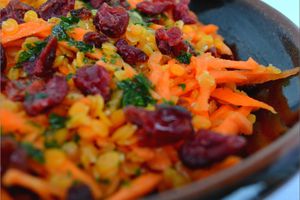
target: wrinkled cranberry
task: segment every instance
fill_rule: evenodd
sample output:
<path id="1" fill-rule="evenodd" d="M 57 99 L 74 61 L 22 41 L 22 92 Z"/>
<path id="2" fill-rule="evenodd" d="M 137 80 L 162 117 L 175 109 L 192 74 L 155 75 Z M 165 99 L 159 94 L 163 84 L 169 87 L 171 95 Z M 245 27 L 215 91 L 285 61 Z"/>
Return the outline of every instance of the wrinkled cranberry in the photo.
<path id="1" fill-rule="evenodd" d="M 7 169 L 11 168 L 11 167 L 20 169 L 25 171 L 28 169 L 28 165 L 27 161 L 28 157 L 26 153 L 18 144 L 15 140 L 9 137 L 1 137 L 1 166 L 0 170 L 1 172 L 1 176 Z"/>
<path id="2" fill-rule="evenodd" d="M 0 81 L 1 93 L 5 88 L 6 86 L 9 81 L 7 77 L 3 74 L 1 72 L 0 77 Z"/>
<path id="3" fill-rule="evenodd" d="M 92 65 L 94 66 L 86 66 L 81 68 L 76 71 L 76 74 L 74 78 L 74 82 L 76 86 L 82 93 L 87 94 L 100 94 L 107 101 L 110 97 L 110 88 L 109 86 L 111 81 L 111 77 L 107 70 L 104 67 L 96 65 Z"/>
<path id="4" fill-rule="evenodd" d="M 177 57 L 178 56 L 184 53 L 188 52 L 192 54 L 196 54 L 191 46 L 191 45 L 184 41 L 182 37 L 182 33 L 180 29 L 176 27 L 173 27 L 172 29 L 166 30 L 162 28 L 157 30 L 155 35 L 156 39 L 156 42 L 159 49 L 163 54 Z"/>
<path id="5" fill-rule="evenodd" d="M 117 38 L 122 36 L 126 31 L 129 21 L 129 16 L 125 9 L 121 7 L 111 7 L 105 3 L 103 3 L 103 4 L 98 10 L 96 15 L 94 19 L 94 24 L 97 29 L 98 30 L 102 32 L 106 35 L 113 38 Z"/>
<path id="6" fill-rule="evenodd" d="M 117 41 L 115 45 L 117 47 L 117 51 L 123 59 L 123 60 L 129 64 L 133 65 L 139 63 L 141 63 L 147 61 L 148 57 L 143 51 L 133 46 L 128 45 L 127 41 L 123 39 L 121 39 Z"/>
<path id="7" fill-rule="evenodd" d="M 227 136 L 219 134 L 206 130 L 202 130 L 197 132 L 193 138 L 185 142 L 181 147 L 179 151 L 179 156 L 183 164 L 190 168 L 197 168 L 206 167 L 211 165 L 224 159 L 228 156 L 239 153 L 246 144 L 246 140 L 239 136 Z"/>
<path id="8" fill-rule="evenodd" d="M 107 3 L 109 5 L 113 7 L 120 6 L 121 6 L 127 9 L 129 8 L 129 5 L 126 0 L 90 0 L 90 4 L 91 4 L 93 8 L 97 8 L 97 9 L 101 7 L 103 3 Z"/>
<path id="9" fill-rule="evenodd" d="M 0 23 L 1 23 L 9 18 L 11 18 L 15 19 L 18 23 L 22 23 L 24 22 L 23 18 L 25 13 L 30 10 L 34 10 L 34 8 L 26 4 L 25 4 L 18 0 L 11 0 L 5 8 L 1 9 L 0 14 Z"/>
<path id="10" fill-rule="evenodd" d="M 234 55 L 230 55 L 222 54 L 216 49 L 218 48 L 213 47 L 209 49 L 204 53 L 211 53 L 212 56 L 218 58 L 229 60 L 234 60 Z"/>
<path id="11" fill-rule="evenodd" d="M 44 88 L 45 83 L 41 80 L 38 80 L 32 81 L 28 79 L 20 79 L 18 80 L 14 80 L 10 81 L 6 84 L 4 93 L 5 93 L 8 98 L 14 101 L 22 101 L 25 99 L 25 95 L 28 93 L 33 93 L 37 91 L 39 91 Z"/>
<path id="12" fill-rule="evenodd" d="M 188 5 L 190 2 L 190 0 L 180 0 L 180 2 L 176 4 L 173 10 L 173 17 L 175 21 L 181 20 L 186 24 L 193 24 L 197 22 L 197 18 L 195 14 L 190 11 Z"/>
<path id="13" fill-rule="evenodd" d="M 0 55 L 1 63 L 0 61 L 1 68 L 1 72 L 2 74 L 5 70 L 7 62 L 5 51 L 3 46 L 2 45 L 1 43 L 0 46 Z"/>
<path id="14" fill-rule="evenodd" d="M 52 17 L 57 17 L 66 16 L 68 12 L 74 9 L 75 4 L 75 0 L 47 0 L 45 3 L 40 6 L 38 12 L 39 16 L 45 20 L 47 20 L 51 18 Z"/>
<path id="15" fill-rule="evenodd" d="M 145 14 L 150 15 L 155 15 L 160 14 L 169 9 L 173 7 L 174 3 L 170 1 L 158 1 L 154 2 L 148 1 L 143 1 L 139 3 L 138 3 L 136 7 L 138 11 L 139 11 Z"/>
<path id="16" fill-rule="evenodd" d="M 56 105 L 63 101 L 64 97 L 67 95 L 68 89 L 67 81 L 66 81 L 65 77 L 58 76 L 54 76 L 54 77 L 50 79 L 42 90 L 31 92 L 30 90 L 27 95 L 24 103 L 24 107 L 26 111 L 29 115 L 33 115 L 33 116 L 45 111 L 50 108 L 51 108 Z"/>
<path id="17" fill-rule="evenodd" d="M 85 20 L 91 18 L 92 16 L 92 15 L 91 11 L 86 8 L 83 7 L 83 8 L 78 9 L 70 11 L 71 16 L 81 19 Z"/>
<path id="18" fill-rule="evenodd" d="M 33 76 L 42 77 L 46 77 L 52 74 L 53 73 L 53 69 L 52 66 L 55 59 L 55 55 L 57 46 L 57 40 L 55 37 L 51 37 L 53 38 L 50 38 L 46 46 L 41 52 L 39 56 L 33 62 L 29 61 L 23 64 L 23 66 L 27 74 Z"/>
<path id="19" fill-rule="evenodd" d="M 125 109 L 126 119 L 130 122 L 136 124 L 139 128 L 137 134 L 139 138 L 140 145 L 144 146 L 153 147 L 158 147 L 170 144 L 173 144 L 181 140 L 187 139 L 191 137 L 193 133 L 193 128 L 191 122 L 191 116 L 189 112 L 182 108 L 177 106 L 159 105 L 161 106 L 157 106 L 155 111 L 148 111 L 142 108 L 138 108 L 130 106 Z"/>
<path id="20" fill-rule="evenodd" d="M 108 37 L 107 36 L 97 32 L 89 32 L 84 35 L 83 41 L 88 44 L 94 46 L 98 48 L 101 48 L 103 43 L 104 43 L 108 41 Z"/>
<path id="21" fill-rule="evenodd" d="M 82 183 L 78 183 L 80 184 L 75 184 L 70 187 L 67 192 L 67 195 L 66 200 L 94 200 L 91 190 L 88 186 Z"/>

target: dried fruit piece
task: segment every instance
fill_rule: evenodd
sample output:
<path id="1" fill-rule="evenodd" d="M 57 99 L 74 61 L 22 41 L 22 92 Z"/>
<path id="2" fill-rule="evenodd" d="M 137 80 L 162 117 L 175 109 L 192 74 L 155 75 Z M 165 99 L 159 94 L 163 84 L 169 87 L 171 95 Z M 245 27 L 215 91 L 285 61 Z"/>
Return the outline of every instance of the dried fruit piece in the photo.
<path id="1" fill-rule="evenodd" d="M 182 107 L 165 105 L 156 106 L 156 111 L 148 111 L 142 108 L 138 108 L 130 106 L 125 109 L 125 114 L 128 121 L 135 124 L 139 127 L 137 134 L 138 134 L 139 138 L 140 145 L 144 146 L 153 147 L 158 147 L 171 144 L 190 138 L 193 134 L 193 128 L 191 122 L 191 114 Z"/>
<path id="2" fill-rule="evenodd" d="M 57 46 L 57 40 L 55 37 L 51 37 L 53 38 L 50 38 L 46 46 L 41 52 L 37 58 L 33 61 L 29 61 L 24 63 L 23 66 L 27 74 L 31 75 L 32 76 L 42 77 L 46 77 L 52 74 L 53 73 L 53 69 L 52 66 L 55 58 L 55 54 Z"/>
<path id="3" fill-rule="evenodd" d="M 180 2 L 176 4 L 173 10 L 173 17 L 175 21 L 181 20 L 186 24 L 193 24 L 197 22 L 197 18 L 194 13 L 193 13 L 190 11 L 188 6 L 190 2 L 190 0 L 180 0 Z"/>
<path id="4" fill-rule="evenodd" d="M 1 61 L 0 64 L 1 68 L 1 72 L 2 74 L 5 70 L 7 62 L 5 51 L 3 46 L 2 45 L 1 43 L 0 46 L 0 57 Z"/>
<path id="5" fill-rule="evenodd" d="M 101 31 L 102 32 L 106 35 L 113 38 L 117 38 L 122 36 L 126 31 L 129 21 L 129 16 L 125 9 L 121 7 L 110 7 L 108 4 L 104 3 L 103 4 L 98 10 L 96 15 L 94 19 L 94 24 L 97 30 Z"/>
<path id="6" fill-rule="evenodd" d="M 84 7 L 82 8 L 70 11 L 71 16 L 77 18 L 84 20 L 88 19 L 92 17 L 92 15 L 91 11 Z"/>
<path id="7" fill-rule="evenodd" d="M 75 4 L 75 0 L 49 0 L 40 6 L 40 7 L 38 11 L 39 16 L 44 19 L 47 20 L 51 18 L 52 17 L 57 17 L 66 16 L 68 12 L 74 9 Z"/>
<path id="8" fill-rule="evenodd" d="M 26 4 L 25 4 L 18 0 L 11 0 L 5 8 L 1 9 L 0 14 L 0 24 L 4 21 L 10 18 L 16 19 L 15 20 L 19 23 L 23 23 L 24 21 L 24 19 L 23 18 L 25 13 L 30 10 L 34 10 L 34 8 Z"/>
<path id="9" fill-rule="evenodd" d="M 111 81 L 111 77 L 107 70 L 103 67 L 98 65 L 95 65 L 91 66 L 86 66 L 81 68 L 76 71 L 76 74 L 74 78 L 74 82 L 76 86 L 82 93 L 87 94 L 98 94 L 102 95 L 105 100 L 108 100 L 110 97 L 110 88 L 109 86 Z"/>
<path id="10" fill-rule="evenodd" d="M 156 42 L 158 47 L 161 52 L 162 53 L 166 55 L 177 57 L 185 53 L 189 53 L 195 55 L 195 53 L 192 47 L 188 42 L 184 41 L 182 37 L 182 33 L 180 29 L 176 27 L 174 27 L 167 30 L 163 28 L 157 30 L 155 35 L 156 39 Z"/>
<path id="11" fill-rule="evenodd" d="M 74 184 L 68 189 L 67 194 L 66 200 L 94 200 L 91 190 L 88 186 L 82 183 L 78 183 L 80 184 Z"/>
<path id="12" fill-rule="evenodd" d="M 117 41 L 115 45 L 117 47 L 117 51 L 119 55 L 123 58 L 123 60 L 129 64 L 133 65 L 147 61 L 148 57 L 143 51 L 133 46 L 128 45 L 127 41 L 123 39 L 121 39 Z"/>
<path id="13" fill-rule="evenodd" d="M 54 106 L 59 104 L 64 98 L 67 94 L 69 88 L 68 87 L 65 77 L 59 76 L 54 76 L 54 77 L 50 79 L 42 90 L 31 92 L 29 92 L 25 99 L 24 106 L 25 109 L 28 114 L 33 116 L 43 112 Z"/>
<path id="14" fill-rule="evenodd" d="M 174 2 L 170 1 L 143 1 L 139 3 L 138 3 L 136 7 L 138 11 L 139 11 L 145 14 L 150 15 L 155 15 L 160 14 L 169 9 L 173 7 L 174 6 Z"/>
<path id="15" fill-rule="evenodd" d="M 83 41 L 88 44 L 94 46 L 98 48 L 101 48 L 103 43 L 104 43 L 108 41 L 108 37 L 100 33 L 96 32 L 89 32 L 84 35 Z"/>
<path id="16" fill-rule="evenodd" d="M 206 167 L 211 165 L 224 159 L 228 156 L 239 153 L 245 145 L 247 141 L 243 137 L 237 136 L 227 136 L 215 133 L 208 130 L 200 130 L 195 134 L 193 138 L 185 142 L 181 147 L 179 151 L 179 156 L 183 164 L 190 168 L 197 168 Z"/>

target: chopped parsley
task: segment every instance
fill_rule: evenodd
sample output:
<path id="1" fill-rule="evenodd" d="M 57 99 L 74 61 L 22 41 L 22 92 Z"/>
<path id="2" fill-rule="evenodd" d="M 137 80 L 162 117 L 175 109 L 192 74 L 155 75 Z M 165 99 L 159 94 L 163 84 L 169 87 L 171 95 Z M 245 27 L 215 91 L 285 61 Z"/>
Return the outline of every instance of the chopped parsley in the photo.
<path id="1" fill-rule="evenodd" d="M 61 22 L 52 29 L 52 35 L 54 35 L 58 40 L 63 41 L 67 41 L 69 45 L 74 46 L 82 52 L 92 52 L 93 48 L 93 46 L 85 43 L 82 41 L 77 41 L 68 36 L 69 35 L 65 32 L 73 28 L 75 24 L 76 24 L 79 22 L 79 18 L 77 18 L 72 16 L 70 17 L 61 17 Z"/>
<path id="2" fill-rule="evenodd" d="M 188 52 L 183 52 L 182 54 L 175 58 L 181 63 L 188 64 L 190 64 L 190 59 L 191 61 L 192 54 Z"/>
<path id="3" fill-rule="evenodd" d="M 30 43 L 26 44 L 26 50 L 22 51 L 19 55 L 17 63 L 17 67 L 20 67 L 22 63 L 29 61 L 34 61 L 41 52 L 44 47 L 46 46 L 47 42 L 45 41 L 36 41 L 38 42 Z"/>
<path id="4" fill-rule="evenodd" d="M 68 81 L 72 79 L 74 75 L 73 73 L 70 73 L 66 75 L 66 80 Z"/>
<path id="5" fill-rule="evenodd" d="M 36 99 L 44 99 L 48 97 L 48 95 L 44 93 L 41 92 L 34 95 L 35 100 Z"/>
<path id="6" fill-rule="evenodd" d="M 156 102 L 151 95 L 149 90 L 153 87 L 152 86 L 148 79 L 143 75 L 142 74 L 138 74 L 132 79 L 127 79 L 117 83 L 118 88 L 122 90 L 123 90 L 122 105 L 123 106 L 132 105 L 141 107 L 145 107 L 149 104 L 155 104 Z"/>
<path id="7" fill-rule="evenodd" d="M 42 151 L 33 146 L 31 143 L 25 142 L 21 144 L 22 148 L 26 151 L 26 153 L 36 161 L 40 163 L 44 163 L 45 161 L 44 155 Z"/>
<path id="8" fill-rule="evenodd" d="M 144 26 L 148 26 L 149 24 L 145 22 L 142 16 L 138 11 L 131 10 L 129 11 L 128 12 L 130 19 L 130 21 L 131 23 L 136 25 L 137 24 Z"/>
<path id="9" fill-rule="evenodd" d="M 56 114 L 55 113 L 51 113 L 49 116 L 49 119 L 50 129 L 54 130 L 58 130 L 59 129 L 64 128 L 67 120 L 67 118 Z"/>
<path id="10" fill-rule="evenodd" d="M 162 101 L 163 101 L 162 105 L 169 105 L 173 106 L 176 105 L 173 101 L 169 100 L 167 100 L 163 98 Z"/>
<path id="11" fill-rule="evenodd" d="M 182 83 L 177 85 L 180 87 L 182 87 L 180 88 L 184 91 L 186 88 L 186 84 Z"/>

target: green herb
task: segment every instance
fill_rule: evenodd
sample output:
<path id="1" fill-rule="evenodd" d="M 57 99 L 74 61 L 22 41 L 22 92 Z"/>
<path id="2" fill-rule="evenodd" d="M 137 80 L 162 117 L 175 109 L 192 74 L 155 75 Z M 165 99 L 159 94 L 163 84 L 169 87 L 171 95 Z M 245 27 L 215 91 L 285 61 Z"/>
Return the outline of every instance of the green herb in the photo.
<path id="1" fill-rule="evenodd" d="M 190 64 L 190 60 L 192 56 L 192 54 L 188 52 L 184 52 L 176 58 L 180 63 L 189 64 Z"/>
<path id="2" fill-rule="evenodd" d="M 85 8 L 90 9 L 88 10 L 93 10 L 94 8 L 93 7 L 88 0 L 81 0 L 79 1 L 83 2 Z"/>
<path id="3" fill-rule="evenodd" d="M 74 134 L 72 138 L 72 142 L 73 140 L 76 144 L 77 143 L 80 141 L 80 136 L 78 134 Z"/>
<path id="4" fill-rule="evenodd" d="M 58 38 L 59 41 L 67 41 L 69 45 L 74 46 L 82 52 L 92 52 L 93 48 L 93 46 L 85 43 L 81 41 L 77 41 L 69 37 L 66 31 L 72 29 L 76 23 L 77 24 L 79 21 L 79 19 L 75 17 L 71 16 L 72 17 L 61 17 L 61 22 L 52 29 L 52 35 L 53 35 Z"/>
<path id="5" fill-rule="evenodd" d="M 42 93 L 38 93 L 34 95 L 34 98 L 37 99 L 44 99 L 48 97 L 48 95 L 44 93 L 40 92 Z"/>
<path id="6" fill-rule="evenodd" d="M 89 59 L 85 57 L 84 56 L 83 61 L 86 65 L 89 61 Z"/>
<path id="7" fill-rule="evenodd" d="M 139 74 L 140 75 L 136 75 L 133 79 L 127 79 L 117 83 L 118 88 L 123 90 L 122 105 L 122 106 L 133 105 L 143 107 L 147 106 L 149 104 L 155 104 L 156 102 L 151 95 L 149 90 L 153 87 L 152 86 L 148 79 L 143 75 Z"/>
<path id="8" fill-rule="evenodd" d="M 177 85 L 182 88 L 183 92 L 186 88 L 186 84 L 182 83 Z"/>
<path id="9" fill-rule="evenodd" d="M 131 184 L 132 183 L 128 180 L 124 180 L 121 182 L 121 186 L 124 187 L 129 187 Z"/>
<path id="10" fill-rule="evenodd" d="M 105 185 L 108 185 L 112 182 L 108 179 L 105 179 L 97 178 L 96 180 L 97 182 Z"/>
<path id="11" fill-rule="evenodd" d="M 36 58 L 40 53 L 45 46 L 46 46 L 47 42 L 45 41 L 36 41 L 38 42 L 30 43 L 26 44 L 26 50 L 22 51 L 19 55 L 17 63 L 17 67 L 20 67 L 23 62 L 31 61 L 31 62 L 35 60 Z"/>
<path id="12" fill-rule="evenodd" d="M 132 10 L 128 11 L 128 13 L 130 18 L 130 22 L 133 24 L 139 24 L 143 26 L 148 26 L 149 24 L 145 22 L 142 16 L 139 12 L 134 10 Z"/>
<path id="13" fill-rule="evenodd" d="M 44 163 L 45 161 L 43 152 L 35 147 L 30 143 L 25 142 L 27 143 L 21 143 L 22 148 L 26 151 L 28 155 L 32 157 L 33 159 L 40 163 Z"/>
<path id="14" fill-rule="evenodd" d="M 70 73 L 66 75 L 66 80 L 68 81 L 73 78 L 74 74 L 72 73 Z"/>
<path id="15" fill-rule="evenodd" d="M 52 113 L 49 115 L 49 119 L 50 129 L 54 130 L 58 130 L 59 129 L 64 128 L 67 120 L 67 118 L 62 116 L 57 115 L 57 114 Z"/>
<path id="16" fill-rule="evenodd" d="M 60 148 L 60 144 L 55 140 L 52 140 L 46 139 L 44 143 L 45 148 Z"/>
<path id="17" fill-rule="evenodd" d="M 163 98 L 163 100 L 162 98 L 163 104 L 168 105 L 172 105 L 172 106 L 176 105 L 173 101 L 167 100 Z"/>
<path id="18" fill-rule="evenodd" d="M 134 173 L 135 176 L 140 176 L 142 172 L 141 169 L 142 168 L 137 168 Z"/>

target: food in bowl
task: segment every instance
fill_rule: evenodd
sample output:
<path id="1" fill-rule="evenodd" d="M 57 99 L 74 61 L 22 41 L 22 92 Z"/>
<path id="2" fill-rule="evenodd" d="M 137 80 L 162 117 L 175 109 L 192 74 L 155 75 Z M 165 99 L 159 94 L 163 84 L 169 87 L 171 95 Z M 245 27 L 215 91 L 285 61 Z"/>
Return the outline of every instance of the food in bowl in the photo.
<path id="1" fill-rule="evenodd" d="M 237 61 L 232 51 L 217 32 L 218 26 L 201 24 L 187 6 L 189 1 L 158 0 L 148 1 L 132 0 L 128 1 L 116 0 L 83 2 L 78 0 L 55 0 L 23 1 L 13 0 L 8 2 L 2 2 L 1 17 L 1 97 L 0 112 L 1 134 L 1 195 L 7 199 L 29 198 L 35 199 L 135 199 L 148 195 L 152 192 L 161 192 L 190 183 L 239 163 L 242 159 L 241 154 L 247 142 L 246 136 L 253 134 L 253 128 L 256 118 L 253 112 L 262 108 L 272 113 L 277 113 L 272 106 L 248 96 L 241 86 L 254 85 L 290 77 L 299 73 L 299 67 L 284 72 L 273 66 L 262 66 L 250 57 L 247 61 Z"/>

